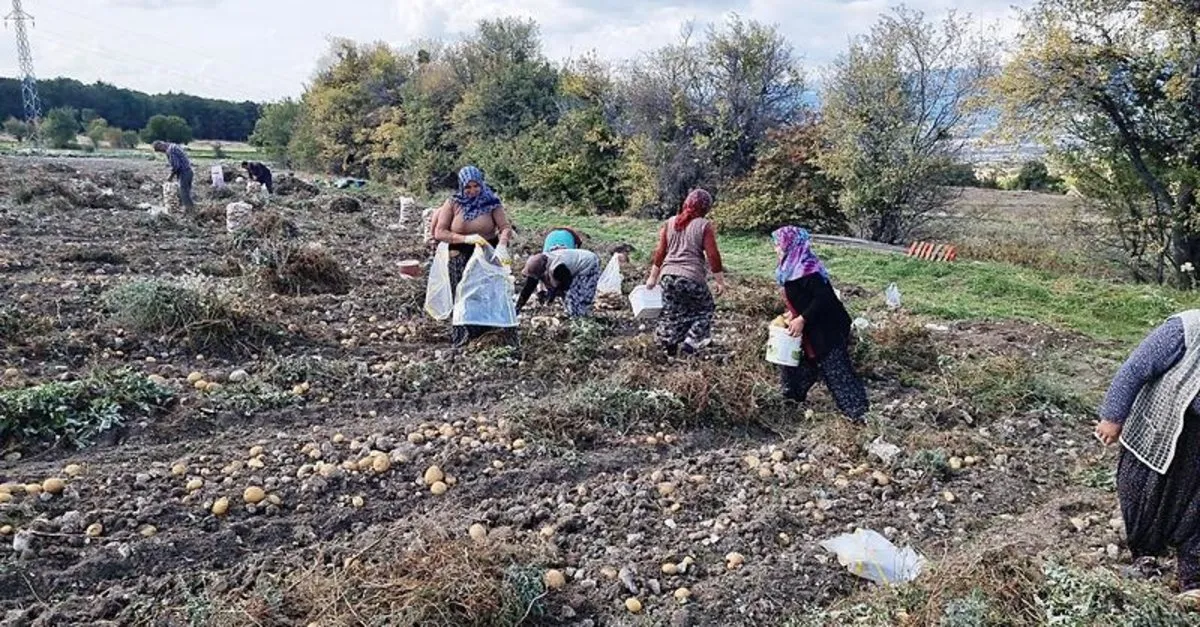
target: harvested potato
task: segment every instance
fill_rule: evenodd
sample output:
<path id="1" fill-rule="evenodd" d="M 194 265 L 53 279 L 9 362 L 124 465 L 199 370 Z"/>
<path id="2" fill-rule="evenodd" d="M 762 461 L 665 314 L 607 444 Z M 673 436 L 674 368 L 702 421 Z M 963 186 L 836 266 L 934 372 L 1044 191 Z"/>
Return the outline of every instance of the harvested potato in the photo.
<path id="1" fill-rule="evenodd" d="M 441 481 L 436 481 L 430 486 L 430 490 L 432 494 L 437 495 L 441 495 L 445 493 L 448 489 L 447 485 Z"/>
<path id="2" fill-rule="evenodd" d="M 27 496 L 34 497 L 38 496 L 43 490 L 41 484 L 31 483 L 24 486 L 24 491 Z"/>
<path id="3" fill-rule="evenodd" d="M 83 471 L 82 465 L 77 464 L 69 464 L 64 468 L 63 472 L 67 477 L 72 478 L 78 477 Z"/>
<path id="4" fill-rule="evenodd" d="M 171 474 L 174 476 L 183 476 L 187 474 L 188 469 L 186 464 L 178 463 L 173 465 L 171 469 Z"/>
<path id="5" fill-rule="evenodd" d="M 544 582 L 547 588 L 553 590 L 559 589 L 565 586 L 566 580 L 564 573 L 562 571 L 555 569 L 551 569 L 546 572 L 544 576 Z"/>
<path id="6" fill-rule="evenodd" d="M 727 568 L 730 570 L 734 570 L 739 568 L 744 564 L 745 560 L 744 556 L 737 552 L 730 552 L 726 557 Z"/>
<path id="7" fill-rule="evenodd" d="M 187 380 L 188 382 L 193 384 L 204 379 L 204 375 L 199 372 L 193 371 L 188 375 Z"/>
<path id="8" fill-rule="evenodd" d="M 7 536 L 12 534 L 14 530 L 11 525 L 0 526 L 0 536 Z"/>
<path id="9" fill-rule="evenodd" d="M 230 505 L 229 499 L 226 497 L 221 497 L 214 502 L 211 509 L 212 513 L 216 516 L 223 516 L 228 513 Z"/>
<path id="10" fill-rule="evenodd" d="M 626 599 L 624 603 L 626 608 L 630 613 L 637 614 L 641 612 L 643 608 L 642 604 L 639 599 L 635 597 L 631 597 Z"/>
<path id="11" fill-rule="evenodd" d="M 85 534 L 89 537 L 95 538 L 101 536 L 103 533 L 103 525 L 99 521 L 88 526 L 85 532 Z"/>
<path id="12" fill-rule="evenodd" d="M 204 484 L 203 480 L 199 478 L 194 478 L 189 480 L 185 487 L 188 492 L 193 492 L 202 488 Z"/>
<path id="13" fill-rule="evenodd" d="M 253 458 L 260 456 L 265 452 L 262 446 L 253 446 L 249 451 L 249 457 Z"/>
<path id="14" fill-rule="evenodd" d="M 690 600 L 691 594 L 690 588 L 682 587 L 677 589 L 674 593 L 674 599 L 681 604 L 686 604 Z"/>
<path id="15" fill-rule="evenodd" d="M 407 439 L 410 444 L 416 445 L 420 445 L 425 443 L 425 436 L 421 433 L 418 432 L 408 433 Z"/>
<path id="16" fill-rule="evenodd" d="M 210 381 L 206 383 L 204 390 L 207 392 L 212 393 L 220 390 L 222 386 L 219 383 Z"/>
<path id="17" fill-rule="evenodd" d="M 385 473 L 390 469 L 391 461 L 389 457 L 385 455 L 378 455 L 373 458 L 371 466 L 372 470 L 377 474 L 381 474 Z"/>
<path id="18" fill-rule="evenodd" d="M 433 465 L 426 470 L 423 476 L 424 482 L 428 485 L 432 485 L 435 483 L 443 481 L 445 477 L 444 473 L 438 466 Z"/>
<path id="19" fill-rule="evenodd" d="M 61 478 L 53 477 L 45 480 L 41 486 L 41 490 L 50 494 L 55 495 L 61 494 L 65 488 L 65 483 Z"/>
<path id="20" fill-rule="evenodd" d="M 152 525 L 146 525 L 139 530 L 140 535 L 147 538 L 152 537 L 157 534 L 158 531 L 156 527 Z"/>
<path id="21" fill-rule="evenodd" d="M 255 486 L 251 486 L 245 489 L 243 496 L 245 502 L 251 504 L 257 504 L 265 500 L 266 494 L 262 487 Z"/>
<path id="22" fill-rule="evenodd" d="M 517 439 L 512 442 L 512 450 L 519 450 L 525 448 L 526 442 L 522 439 Z"/>
<path id="23" fill-rule="evenodd" d="M 470 537 L 477 542 L 484 542 L 487 538 L 487 528 L 482 524 L 476 523 L 471 525 L 468 531 Z"/>
<path id="24" fill-rule="evenodd" d="M 0 492 L 0 504 L 5 504 L 11 502 L 13 499 L 12 493 L 4 492 Z"/>
<path id="25" fill-rule="evenodd" d="M 662 482 L 657 485 L 657 490 L 661 497 L 668 497 L 675 493 L 676 489 L 676 485 L 671 482 Z"/>
<path id="26" fill-rule="evenodd" d="M 361 496 L 355 496 L 351 499 L 351 503 L 354 508 L 362 508 L 365 504 L 365 499 Z"/>
<path id="27" fill-rule="evenodd" d="M 193 385 L 194 389 L 201 391 L 207 391 L 208 382 L 202 379 L 194 382 Z"/>
<path id="28" fill-rule="evenodd" d="M 661 572 L 666 575 L 675 575 L 679 573 L 679 567 L 677 564 L 668 562 L 661 565 Z"/>

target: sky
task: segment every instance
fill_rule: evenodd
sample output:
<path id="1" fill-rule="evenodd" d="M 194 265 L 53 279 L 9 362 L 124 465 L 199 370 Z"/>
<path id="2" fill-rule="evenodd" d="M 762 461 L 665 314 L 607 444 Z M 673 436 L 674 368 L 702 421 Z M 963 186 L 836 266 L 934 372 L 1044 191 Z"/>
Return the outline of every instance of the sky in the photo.
<path id="1" fill-rule="evenodd" d="M 546 55 L 555 61 L 595 51 L 602 58 L 622 61 L 675 40 L 685 22 L 718 23 L 732 13 L 777 26 L 795 48 L 809 74 L 814 77 L 856 36 L 865 33 L 897 0 L 340 0 L 23 0 L 24 10 L 36 19 L 29 31 L 36 75 L 40 78 L 64 76 L 90 83 L 98 80 L 151 93 L 173 91 L 226 99 L 266 101 L 301 95 L 331 37 L 346 37 L 361 41 L 384 41 L 400 47 L 420 38 L 456 39 L 470 33 L 479 19 L 509 16 L 530 17 L 539 23 Z M 1018 8 L 1031 6 L 1034 0 L 908 0 L 906 4 L 933 17 L 943 16 L 952 6 L 973 16 L 982 29 L 991 24 L 1003 34 L 1016 33 Z M 19 76 L 17 50 L 13 26 L 0 31 L 0 76 Z M 10 0 L 0 0 L 1 13 L 8 13 Z"/>

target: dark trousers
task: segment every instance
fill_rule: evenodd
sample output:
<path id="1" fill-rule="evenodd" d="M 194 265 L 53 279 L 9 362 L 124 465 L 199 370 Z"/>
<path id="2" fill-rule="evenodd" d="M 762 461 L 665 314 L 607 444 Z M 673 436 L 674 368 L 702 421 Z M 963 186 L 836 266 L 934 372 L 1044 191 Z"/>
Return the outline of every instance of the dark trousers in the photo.
<path id="1" fill-rule="evenodd" d="M 270 172 L 266 172 L 258 177 L 258 182 L 262 183 L 265 187 L 269 193 L 273 194 L 274 190 L 272 174 Z"/>
<path id="2" fill-rule="evenodd" d="M 193 171 L 189 169 L 181 171 L 177 175 L 179 186 L 180 201 L 183 207 L 189 210 L 194 209 L 195 206 L 192 197 Z"/>
<path id="3" fill-rule="evenodd" d="M 784 396 L 798 402 L 804 402 L 809 392 L 818 380 L 824 380 L 839 410 L 848 417 L 854 420 L 862 420 L 869 409 L 869 402 L 864 384 L 855 373 L 847 345 L 843 343 L 818 361 L 804 358 L 798 366 L 781 366 L 781 379 Z"/>

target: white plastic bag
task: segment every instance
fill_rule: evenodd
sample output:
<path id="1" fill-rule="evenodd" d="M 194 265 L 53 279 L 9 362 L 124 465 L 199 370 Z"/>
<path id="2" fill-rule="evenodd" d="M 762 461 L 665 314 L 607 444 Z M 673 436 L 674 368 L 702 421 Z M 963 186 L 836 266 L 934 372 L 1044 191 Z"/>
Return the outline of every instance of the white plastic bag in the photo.
<path id="1" fill-rule="evenodd" d="M 513 298 L 514 288 L 510 266 L 502 264 L 494 249 L 489 245 L 478 246 L 465 267 L 462 278 L 458 285 L 454 300 L 452 321 L 454 325 L 473 325 L 504 328 L 518 326 L 517 317 Z"/>
<path id="2" fill-rule="evenodd" d="M 898 309 L 901 304 L 901 294 L 899 288 L 895 283 L 891 283 L 886 290 L 886 298 L 887 306 L 891 309 Z"/>
<path id="3" fill-rule="evenodd" d="M 821 542 L 820 546 L 828 551 L 836 554 L 839 561 L 851 573 L 879 584 L 897 584 L 911 581 L 918 577 L 927 560 L 908 547 L 900 550 L 885 537 L 875 531 L 858 528 L 853 534 L 844 534 Z"/>
<path id="4" fill-rule="evenodd" d="M 614 253 L 606 266 L 599 279 L 597 286 L 597 293 L 601 295 L 610 294 L 614 294 L 618 295 L 622 294 L 622 286 L 623 278 L 620 267 L 619 254 Z"/>
<path id="5" fill-rule="evenodd" d="M 436 249 L 435 255 L 429 271 L 425 302 L 425 310 L 434 320 L 443 321 L 451 316 L 454 304 L 454 295 L 450 283 L 448 264 L 449 264 L 449 243 L 439 243 Z"/>

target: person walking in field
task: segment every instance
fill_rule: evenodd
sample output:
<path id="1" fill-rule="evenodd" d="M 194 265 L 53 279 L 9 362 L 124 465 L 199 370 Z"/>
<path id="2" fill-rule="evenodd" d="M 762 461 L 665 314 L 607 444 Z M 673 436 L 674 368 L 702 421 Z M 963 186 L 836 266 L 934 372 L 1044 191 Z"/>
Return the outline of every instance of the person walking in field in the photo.
<path id="1" fill-rule="evenodd" d="M 180 145 L 163 141 L 155 141 L 152 145 L 155 152 L 165 153 L 169 165 L 170 171 L 167 181 L 177 180 L 179 184 L 179 192 L 181 204 L 185 210 L 190 211 L 195 208 L 191 193 L 194 175 L 190 160 L 185 151 Z"/>
<path id="2" fill-rule="evenodd" d="M 263 184 L 270 194 L 274 193 L 272 174 L 271 170 L 265 164 L 255 161 L 242 161 L 241 166 L 247 173 L 250 180 L 256 182 Z"/>
<path id="3" fill-rule="evenodd" d="M 1128 544 L 1138 571 L 1171 548 L 1176 552 L 1179 601 L 1196 609 L 1200 602 L 1200 427 L 1200 310 L 1190 310 L 1172 317 L 1150 333 L 1134 351 L 1118 371 L 1099 410 L 1100 419 L 1094 434 L 1105 446 L 1120 442 L 1121 448 L 1117 468 L 1117 492 Z"/>
<path id="4" fill-rule="evenodd" d="M 855 372 L 849 352 L 851 319 L 831 284 L 828 272 L 811 248 L 811 236 L 806 230 L 792 225 L 775 230 L 771 236 L 778 258 L 776 279 L 782 290 L 786 309 L 782 322 L 787 326 L 789 335 L 802 338 L 802 356 L 799 366 L 780 366 L 783 396 L 801 404 L 817 381 L 823 379 L 841 412 L 853 421 L 861 422 L 870 408 L 865 386 Z"/>
<path id="5" fill-rule="evenodd" d="M 551 302 L 557 297 L 563 297 L 567 314 L 571 317 L 585 317 L 590 315 L 596 297 L 597 287 L 601 272 L 599 256 L 590 251 L 578 249 L 557 248 L 547 253 L 535 254 L 528 259 L 524 268 L 525 284 L 516 304 L 517 311 L 521 310 L 541 282 L 548 289 L 538 297 L 542 304 Z"/>
<path id="6" fill-rule="evenodd" d="M 709 270 L 713 274 L 716 295 L 720 296 L 725 291 L 724 270 L 713 226 L 705 217 L 711 208 L 713 200 L 710 193 L 702 189 L 694 189 L 687 197 L 679 214 L 667 220 L 660 230 L 658 245 L 652 256 L 652 266 L 645 286 L 650 290 L 662 284 L 663 310 L 657 323 L 656 340 L 671 356 L 676 356 L 682 344 L 683 352 L 690 354 L 709 343 L 715 308 L 714 297 L 707 284 Z"/>

